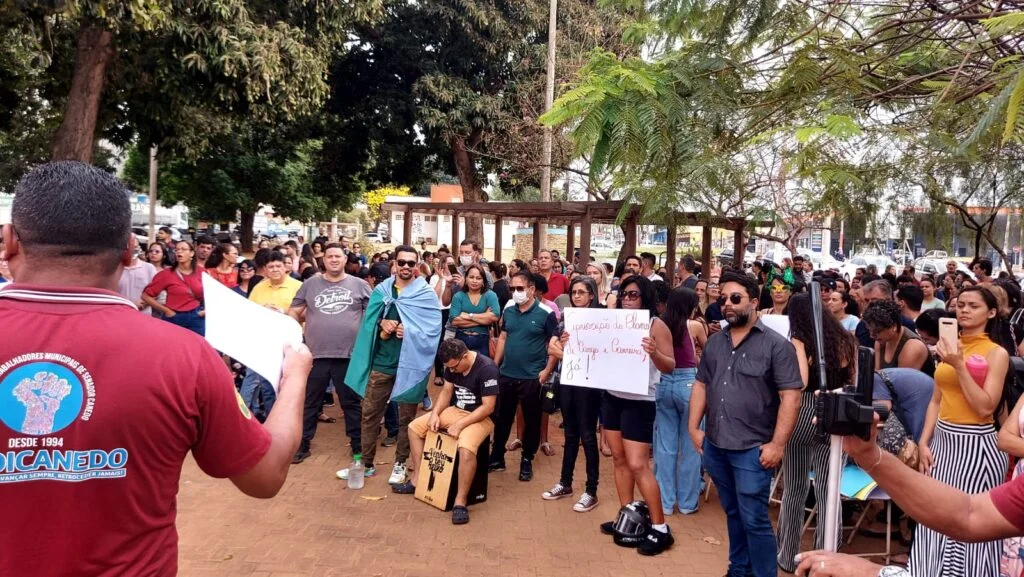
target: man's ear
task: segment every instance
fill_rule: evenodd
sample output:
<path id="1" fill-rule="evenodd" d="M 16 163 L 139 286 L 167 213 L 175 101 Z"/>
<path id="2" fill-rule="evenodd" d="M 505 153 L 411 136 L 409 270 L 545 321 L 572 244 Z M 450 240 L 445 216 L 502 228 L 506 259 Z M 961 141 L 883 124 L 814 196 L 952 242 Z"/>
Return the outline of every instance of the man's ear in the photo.
<path id="1" fill-rule="evenodd" d="M 15 231 L 13 224 L 4 224 L 2 230 L 2 236 L 4 247 L 3 259 L 8 260 L 20 253 L 20 240 Z"/>

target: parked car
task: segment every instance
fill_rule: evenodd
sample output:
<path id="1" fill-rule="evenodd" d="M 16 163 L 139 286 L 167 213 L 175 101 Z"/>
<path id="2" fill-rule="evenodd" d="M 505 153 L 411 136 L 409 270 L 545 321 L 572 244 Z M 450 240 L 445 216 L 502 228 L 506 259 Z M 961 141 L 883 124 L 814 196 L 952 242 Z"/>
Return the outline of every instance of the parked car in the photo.
<path id="1" fill-rule="evenodd" d="M 951 259 L 944 257 L 936 257 L 936 258 L 925 256 L 914 261 L 915 272 L 915 276 L 919 279 L 926 275 L 934 277 L 946 272 L 946 263 Z M 957 260 L 957 272 L 963 272 L 968 278 L 975 279 L 975 276 L 965 263 Z"/>
<path id="2" fill-rule="evenodd" d="M 722 264 L 733 265 L 734 261 L 734 250 L 731 248 L 727 248 L 717 255 L 720 267 Z M 749 250 L 745 250 L 743 258 L 743 265 L 745 268 L 750 266 L 757 258 L 756 254 Z"/>
<path id="3" fill-rule="evenodd" d="M 367 232 L 362 235 L 364 239 L 368 241 L 377 243 L 382 242 L 382 238 L 380 234 L 376 232 Z"/>
<path id="4" fill-rule="evenodd" d="M 856 274 L 856 269 L 860 268 L 864 268 L 872 264 L 876 266 L 879 275 L 883 274 L 887 266 L 894 265 L 895 267 L 896 263 L 889 258 L 883 255 L 873 254 L 860 254 L 852 257 L 843 263 L 839 268 L 840 275 L 847 280 L 853 279 Z"/>
<path id="5" fill-rule="evenodd" d="M 610 241 L 601 239 L 591 240 L 591 250 L 601 253 L 613 253 L 619 250 L 620 246 L 615 244 Z"/>
<path id="6" fill-rule="evenodd" d="M 832 270 L 839 271 L 842 263 L 830 256 L 821 252 L 803 248 L 798 248 L 796 253 L 812 262 L 815 270 Z M 783 248 L 778 250 L 770 250 L 765 253 L 764 258 L 781 266 L 783 259 L 792 257 L 790 251 Z"/>

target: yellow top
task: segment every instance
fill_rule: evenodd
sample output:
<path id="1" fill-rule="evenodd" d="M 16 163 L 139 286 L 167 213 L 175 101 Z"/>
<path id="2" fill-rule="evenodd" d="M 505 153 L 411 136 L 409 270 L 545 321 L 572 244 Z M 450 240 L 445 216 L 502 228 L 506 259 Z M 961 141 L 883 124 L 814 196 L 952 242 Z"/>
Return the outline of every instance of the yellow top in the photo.
<path id="1" fill-rule="evenodd" d="M 983 417 L 977 414 L 971 406 L 961 389 L 957 372 L 952 366 L 946 363 L 939 363 L 936 368 L 934 379 L 941 392 L 941 400 L 938 418 L 943 421 L 955 424 L 986 424 L 993 423 L 993 417 Z M 965 362 L 973 353 L 987 358 L 988 353 L 1000 346 L 989 339 L 988 334 L 983 334 L 968 336 L 961 336 L 960 340 L 963 350 L 963 358 Z"/>
<path id="2" fill-rule="evenodd" d="M 269 278 L 266 278 L 260 282 L 253 288 L 248 299 L 263 306 L 271 305 L 282 311 L 288 311 L 295 296 L 302 284 L 301 282 L 287 275 L 283 283 L 278 286 L 273 286 Z"/>

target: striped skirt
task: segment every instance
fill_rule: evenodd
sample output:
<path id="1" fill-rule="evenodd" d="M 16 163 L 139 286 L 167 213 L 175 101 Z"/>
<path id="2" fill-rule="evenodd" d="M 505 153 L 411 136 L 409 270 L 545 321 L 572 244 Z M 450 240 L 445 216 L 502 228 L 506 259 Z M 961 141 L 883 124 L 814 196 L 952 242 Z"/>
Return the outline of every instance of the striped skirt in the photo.
<path id="1" fill-rule="evenodd" d="M 970 494 L 985 492 L 999 485 L 1005 477 L 1008 465 L 1007 455 L 997 448 L 996 433 L 992 425 L 966 425 L 949 423 L 939 420 L 930 446 L 934 460 L 932 476 L 939 481 Z M 1001 542 L 965 543 L 953 540 L 919 523 L 909 561 L 909 572 L 916 577 L 999 577 Z"/>

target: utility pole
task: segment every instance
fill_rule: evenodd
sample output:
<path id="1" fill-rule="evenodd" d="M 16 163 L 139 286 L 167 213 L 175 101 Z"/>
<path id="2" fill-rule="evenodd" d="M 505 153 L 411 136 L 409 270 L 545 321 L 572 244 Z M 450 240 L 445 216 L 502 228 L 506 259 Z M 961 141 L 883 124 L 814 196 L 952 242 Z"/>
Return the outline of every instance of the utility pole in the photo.
<path id="1" fill-rule="evenodd" d="M 553 105 L 554 93 L 557 25 L 557 0 L 550 0 L 548 36 L 547 71 L 546 81 L 545 112 L 550 111 Z M 543 138 L 542 169 L 540 188 L 542 201 L 548 202 L 552 199 L 550 190 L 551 182 L 552 128 L 545 126 Z"/>
<path id="2" fill-rule="evenodd" d="M 156 214 L 157 192 L 157 179 L 158 167 L 157 154 L 158 146 L 155 144 L 151 146 L 149 173 L 149 207 L 148 238 L 151 243 L 156 241 Z"/>

